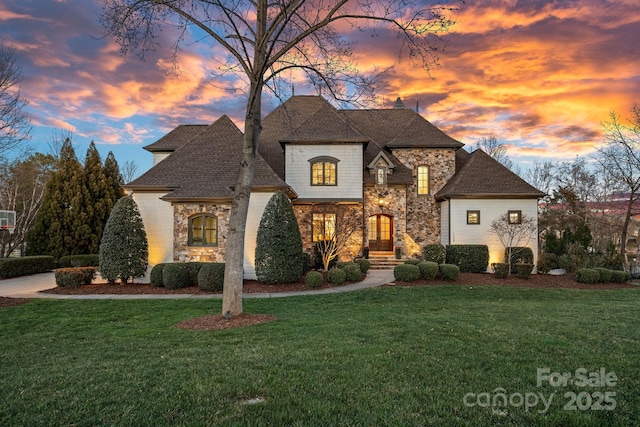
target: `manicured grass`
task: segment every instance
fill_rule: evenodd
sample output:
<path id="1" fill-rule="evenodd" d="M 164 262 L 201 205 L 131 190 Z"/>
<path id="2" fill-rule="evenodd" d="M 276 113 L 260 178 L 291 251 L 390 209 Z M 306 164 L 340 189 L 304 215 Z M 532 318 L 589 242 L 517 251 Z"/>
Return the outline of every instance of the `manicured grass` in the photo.
<path id="1" fill-rule="evenodd" d="M 220 311 L 219 300 L 153 300 L 149 301 L 85 300 L 35 300 L 29 304 L 0 310 L 0 426 L 50 425 L 79 426 L 112 425 L 345 426 L 486 425 L 623 426 L 640 424 L 640 289 L 605 291 L 550 290 L 491 287 L 443 286 L 435 287 L 383 288 L 333 295 L 245 301 L 245 311 L 278 316 L 277 322 L 237 329 L 213 332 L 180 330 L 173 326 L 179 321 Z M 551 372 L 597 371 L 602 367 L 618 375 L 615 387 L 552 387 L 547 381 L 540 387 L 536 382 L 537 368 L 549 368 Z M 499 387 L 508 395 L 533 393 L 556 394 L 548 412 L 544 414 L 542 402 L 532 409 L 511 405 L 500 407 L 465 406 L 465 394 L 496 393 Z M 601 393 L 615 392 L 615 410 L 563 410 L 569 399 L 564 393 Z M 260 403 L 244 404 L 248 399 L 261 399 Z"/>

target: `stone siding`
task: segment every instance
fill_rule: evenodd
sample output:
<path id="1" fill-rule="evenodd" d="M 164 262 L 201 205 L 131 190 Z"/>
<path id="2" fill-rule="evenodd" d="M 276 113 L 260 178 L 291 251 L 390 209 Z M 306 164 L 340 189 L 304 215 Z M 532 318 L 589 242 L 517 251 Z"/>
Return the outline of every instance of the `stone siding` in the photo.
<path id="1" fill-rule="evenodd" d="M 441 239 L 440 207 L 433 196 L 445 185 L 455 172 L 455 151 L 451 149 L 396 149 L 392 153 L 405 165 L 412 170 L 413 184 L 407 187 L 406 198 L 406 233 L 405 244 L 409 246 L 405 251 L 410 255 L 425 244 L 439 243 Z M 417 167 L 423 165 L 429 166 L 429 184 L 430 190 L 428 195 L 417 195 Z"/>
<path id="2" fill-rule="evenodd" d="M 232 205 L 218 204 L 177 204 L 173 206 L 174 210 L 174 261 L 185 262 L 193 261 L 216 262 L 224 262 L 228 232 L 229 216 Z M 218 246 L 213 247 L 203 246 L 188 246 L 189 230 L 189 217 L 200 213 L 205 213 L 214 215 L 218 218 L 217 231 Z"/>

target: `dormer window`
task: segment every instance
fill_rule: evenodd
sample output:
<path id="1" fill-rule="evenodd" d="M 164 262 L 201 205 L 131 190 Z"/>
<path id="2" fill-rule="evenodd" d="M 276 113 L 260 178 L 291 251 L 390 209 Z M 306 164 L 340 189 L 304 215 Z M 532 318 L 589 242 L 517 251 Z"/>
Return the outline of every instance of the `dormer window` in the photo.
<path id="1" fill-rule="evenodd" d="M 310 160 L 311 166 L 311 186 L 337 186 L 337 164 L 340 160 L 330 157 L 317 157 Z"/>

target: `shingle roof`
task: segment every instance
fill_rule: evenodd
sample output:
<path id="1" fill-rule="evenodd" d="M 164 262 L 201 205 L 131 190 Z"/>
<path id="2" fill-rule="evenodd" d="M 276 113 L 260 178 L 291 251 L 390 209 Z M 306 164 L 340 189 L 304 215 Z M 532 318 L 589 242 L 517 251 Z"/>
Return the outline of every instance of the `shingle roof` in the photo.
<path id="1" fill-rule="evenodd" d="M 209 126 L 205 124 L 190 125 L 180 125 L 152 144 L 143 147 L 146 151 L 154 152 L 161 151 L 159 152 L 174 151 L 190 141 Z"/>
<path id="2" fill-rule="evenodd" d="M 435 196 L 436 200 L 443 200 L 448 198 L 469 196 L 482 197 L 536 198 L 543 197 L 544 193 L 536 189 L 506 167 L 483 151 L 479 149 L 469 155 L 465 163 L 460 169 Z"/>
<path id="3" fill-rule="evenodd" d="M 214 123 L 205 127 L 187 142 L 183 144 L 170 155 L 141 176 L 125 187 L 134 189 L 175 188 L 162 199 L 174 201 L 181 200 L 224 199 L 233 197 L 233 188 L 236 184 L 242 154 L 243 134 L 225 114 Z M 272 170 L 262 157 L 258 155 L 256 165 L 253 188 L 265 187 L 272 188 L 288 188 L 287 184 Z M 173 141 L 180 141 L 189 136 L 189 126 L 174 128 Z M 180 133 L 186 130 L 185 134 Z"/>

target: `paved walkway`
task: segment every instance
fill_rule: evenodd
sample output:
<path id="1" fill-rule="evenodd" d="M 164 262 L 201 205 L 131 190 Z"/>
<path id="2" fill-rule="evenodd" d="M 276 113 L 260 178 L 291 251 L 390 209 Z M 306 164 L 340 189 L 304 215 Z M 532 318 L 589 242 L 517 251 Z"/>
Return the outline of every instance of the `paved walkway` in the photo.
<path id="1" fill-rule="evenodd" d="M 200 295 L 187 294 L 161 295 L 154 294 L 146 295 L 63 295 L 40 293 L 38 292 L 56 287 L 54 273 L 51 272 L 9 279 L 0 280 L 0 296 L 18 298 L 82 299 L 176 299 L 199 298 L 222 298 L 222 294 Z M 242 298 L 273 298 L 306 295 L 316 295 L 346 292 L 380 286 L 394 281 L 393 270 L 369 270 L 366 279 L 361 282 L 327 289 L 286 292 L 264 293 L 244 293 Z"/>

